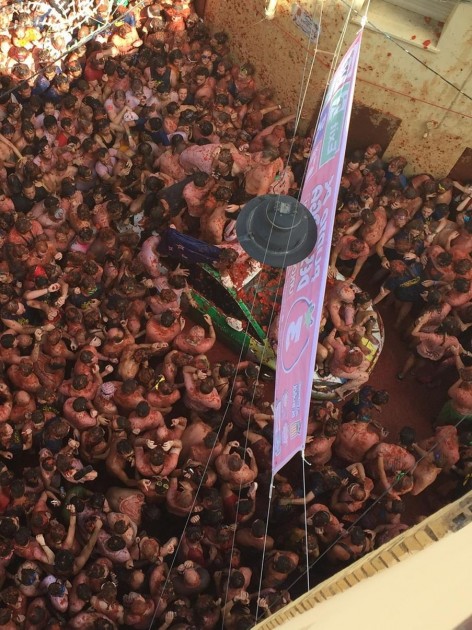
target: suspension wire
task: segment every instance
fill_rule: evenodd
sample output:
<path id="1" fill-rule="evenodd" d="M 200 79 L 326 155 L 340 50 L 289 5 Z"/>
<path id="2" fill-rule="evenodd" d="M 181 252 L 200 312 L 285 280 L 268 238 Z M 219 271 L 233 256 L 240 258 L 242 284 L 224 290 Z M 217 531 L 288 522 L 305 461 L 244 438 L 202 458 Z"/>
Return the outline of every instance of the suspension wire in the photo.
<path id="1" fill-rule="evenodd" d="M 425 453 L 424 455 L 421 455 L 412 468 L 406 472 L 402 472 L 398 473 L 388 487 L 365 509 L 347 529 L 348 533 L 394 488 L 399 481 L 409 473 L 414 472 L 420 463 L 430 455 L 440 443 L 437 440 Z M 345 534 L 340 534 L 309 566 L 310 572 L 318 562 L 341 540 L 345 537 Z M 304 570 L 300 575 L 287 586 L 285 590 L 290 590 L 303 576 L 305 572 Z M 457 429 L 468 416 L 464 414 L 455 425 L 450 425 Z M 280 594 L 274 602 L 275 605 L 283 598 Z"/>
<path id="2" fill-rule="evenodd" d="M 167 575 L 160 592 L 159 598 L 155 604 L 154 612 L 149 625 L 149 630 L 152 630 L 156 615 L 164 593 L 170 578 L 170 575 L 175 563 L 182 543 L 182 538 L 192 517 L 201 489 L 204 483 L 206 473 L 209 467 L 212 456 L 215 449 L 227 415 L 229 411 L 229 405 L 234 392 L 236 379 L 233 378 L 226 405 L 220 424 L 216 433 L 217 438 L 211 448 L 210 453 L 206 462 L 199 482 L 195 491 L 194 498 L 189 510 L 180 539 L 174 552 L 174 555 L 168 568 Z M 245 343 L 242 342 L 238 362 L 240 363 L 244 354 Z"/>
<path id="3" fill-rule="evenodd" d="M 308 532 L 307 507 L 306 500 L 304 503 L 304 518 L 305 540 L 306 547 L 305 551 L 306 565 L 307 587 L 307 591 L 311 590 L 310 589 L 310 577 L 309 572 L 310 562 L 309 555 Z M 303 496 L 306 496 L 306 481 L 305 458 L 305 448 L 303 448 L 301 457 L 302 461 L 301 463 L 302 467 L 302 476 L 303 492 Z"/>

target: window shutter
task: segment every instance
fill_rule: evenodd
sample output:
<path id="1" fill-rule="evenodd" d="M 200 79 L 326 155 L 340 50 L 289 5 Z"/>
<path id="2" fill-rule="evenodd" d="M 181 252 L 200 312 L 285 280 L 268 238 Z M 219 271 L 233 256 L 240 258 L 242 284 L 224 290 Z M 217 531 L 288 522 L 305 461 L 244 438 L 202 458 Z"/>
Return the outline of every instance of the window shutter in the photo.
<path id="1" fill-rule="evenodd" d="M 388 3 L 438 21 L 445 22 L 453 9 L 457 5 L 459 0 L 384 0 Z"/>

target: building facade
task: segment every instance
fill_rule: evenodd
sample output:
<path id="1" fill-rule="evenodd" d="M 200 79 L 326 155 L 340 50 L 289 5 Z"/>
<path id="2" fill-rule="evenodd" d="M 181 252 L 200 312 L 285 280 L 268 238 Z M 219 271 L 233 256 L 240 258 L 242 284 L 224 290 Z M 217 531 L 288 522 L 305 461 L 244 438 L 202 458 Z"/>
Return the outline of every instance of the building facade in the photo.
<path id="1" fill-rule="evenodd" d="M 299 102 L 303 102 L 302 125 L 314 127 L 325 86 L 338 53 L 342 54 L 353 40 L 368 5 L 368 23 L 364 34 L 348 146 L 348 151 L 378 141 L 386 150 L 386 157 L 404 155 L 408 160 L 407 173 L 427 172 L 438 178 L 451 173 L 455 177 L 472 180 L 472 3 L 468 1 L 446 0 L 369 0 L 338 0 L 218 0 L 206 0 L 205 18 L 213 30 L 225 30 L 231 35 L 231 48 L 237 62 L 250 61 L 257 67 L 257 84 L 273 88 L 281 104 L 289 111 L 295 111 Z M 265 10 L 269 5 L 276 8 L 273 19 L 267 18 Z"/>

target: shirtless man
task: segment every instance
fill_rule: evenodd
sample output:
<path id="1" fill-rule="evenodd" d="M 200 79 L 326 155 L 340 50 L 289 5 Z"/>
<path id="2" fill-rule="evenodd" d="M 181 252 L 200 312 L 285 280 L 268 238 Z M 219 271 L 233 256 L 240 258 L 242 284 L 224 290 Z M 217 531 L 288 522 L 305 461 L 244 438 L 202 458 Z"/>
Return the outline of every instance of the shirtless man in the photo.
<path id="1" fill-rule="evenodd" d="M 330 320 L 335 329 L 341 333 L 353 331 L 354 325 L 354 318 L 348 318 L 349 309 L 353 310 L 353 306 L 355 299 L 355 293 L 351 286 L 347 282 L 335 281 L 334 285 L 329 291 L 326 301 Z"/>
<path id="2" fill-rule="evenodd" d="M 398 480 L 398 475 L 410 473 L 413 469 L 415 465 L 415 457 L 400 445 L 381 442 L 372 447 L 366 454 L 364 460 L 369 476 L 374 479 L 379 481 L 382 491 L 386 491 L 393 496 L 396 495 L 395 485 Z"/>
<path id="3" fill-rule="evenodd" d="M 436 426 L 435 431 L 435 435 L 420 442 L 418 447 L 433 453 L 436 465 L 448 470 L 459 461 L 459 445 L 458 432 L 456 426 L 447 425 L 445 426 Z"/>
<path id="4" fill-rule="evenodd" d="M 126 486 L 130 488 L 134 488 L 138 485 L 138 481 L 129 477 L 125 470 L 128 464 L 133 465 L 134 463 L 134 450 L 132 445 L 126 438 L 126 434 L 117 432 L 111 441 L 109 454 L 106 459 L 106 468 L 112 475 L 116 477 Z"/>
<path id="5" fill-rule="evenodd" d="M 246 452 L 250 459 L 249 467 L 241 457 L 238 452 L 231 452 L 232 448 L 239 448 L 239 442 L 233 441 L 228 443 L 221 454 L 215 459 L 215 467 L 219 477 L 233 487 L 249 486 L 256 478 L 258 474 L 258 468 L 252 450 L 247 447 Z"/>
<path id="6" fill-rule="evenodd" d="M 190 482 L 183 480 L 178 480 L 177 477 L 172 477 L 170 481 L 170 486 L 166 495 L 166 504 L 169 512 L 177 516 L 185 517 L 194 509 L 195 495 L 195 491 L 192 484 Z"/>
<path id="7" fill-rule="evenodd" d="M 102 350 L 102 354 L 109 360 L 119 360 L 125 348 L 135 343 L 134 337 L 128 329 L 125 320 L 121 322 L 121 328 L 113 327 L 108 329 Z"/>
<path id="8" fill-rule="evenodd" d="M 336 329 L 326 339 L 327 344 L 333 349 L 333 355 L 329 364 L 329 370 L 332 375 L 346 380 L 345 384 L 337 387 L 335 391 L 338 396 L 343 397 L 347 392 L 354 391 L 359 388 L 367 381 L 369 376 L 367 371 L 369 364 L 361 349 L 357 347 L 350 347 L 344 344 L 340 339 L 335 337 Z"/>
<path id="9" fill-rule="evenodd" d="M 373 249 L 380 240 L 384 231 L 388 221 L 386 211 L 382 206 L 379 206 L 375 209 L 366 209 L 362 211 L 361 216 L 362 223 L 358 230 L 358 233 L 361 239 L 369 246 L 371 253 Z"/>
<path id="10" fill-rule="evenodd" d="M 176 317 L 171 310 L 166 310 L 159 316 L 154 316 L 147 321 L 146 328 L 146 341 L 152 343 L 148 343 L 148 346 L 155 344 L 166 347 L 181 334 L 185 326 L 185 319 Z"/>
<path id="11" fill-rule="evenodd" d="M 316 431 L 314 435 L 308 435 L 306 441 L 304 455 L 308 462 L 313 466 L 322 466 L 328 463 L 332 456 L 332 446 L 336 438 L 336 435 L 339 429 L 339 422 L 334 418 L 327 418 L 323 423 L 321 429 Z"/>
<path id="12" fill-rule="evenodd" d="M 380 441 L 379 431 L 368 422 L 354 420 L 343 424 L 339 428 L 334 445 L 334 450 L 337 456 L 346 461 L 352 463 L 363 461 L 365 455 L 367 451 Z"/>
<path id="13" fill-rule="evenodd" d="M 203 412 L 212 409 L 217 410 L 221 408 L 221 400 L 215 388 L 213 379 L 195 368 L 191 366 L 184 366 L 183 371 L 185 390 L 184 401 L 187 407 L 197 412 Z"/>
<path id="14" fill-rule="evenodd" d="M 237 528 L 235 539 L 237 546 L 244 550 L 260 552 L 266 549 L 268 553 L 274 548 L 275 540 L 269 535 L 266 536 L 266 524 L 263 520 L 257 519 L 252 523 L 251 527 Z"/>
<path id="15" fill-rule="evenodd" d="M 270 188 L 277 176 L 283 171 L 284 165 L 278 149 L 274 148 L 268 148 L 263 150 L 261 154 L 253 158 L 253 165 L 247 172 L 245 178 L 245 185 L 246 199 L 248 200 L 256 196 L 268 194 Z"/>
<path id="16" fill-rule="evenodd" d="M 290 574 L 297 568 L 299 561 L 299 557 L 296 553 L 289 551 L 285 551 L 273 550 L 268 554 L 264 565 L 264 569 L 262 585 L 265 588 L 280 588 L 287 579 Z"/>
<path id="17" fill-rule="evenodd" d="M 118 368 L 118 374 L 123 381 L 127 379 L 134 379 L 138 373 L 141 365 L 148 357 L 161 353 L 168 348 L 168 343 L 164 342 L 156 342 L 151 344 L 135 344 L 127 346 L 121 355 L 120 362 Z"/>
<path id="18" fill-rule="evenodd" d="M 346 280 L 348 283 L 354 281 L 368 258 L 370 251 L 369 245 L 365 242 L 353 236 L 346 235 L 341 238 L 331 252 L 329 275 L 335 278 L 339 270 L 335 267 L 339 260 L 343 268 L 341 270 L 346 272 L 345 275 L 349 272 L 349 276 Z"/>
<path id="19" fill-rule="evenodd" d="M 384 252 L 384 247 L 392 247 L 394 236 L 408 223 L 408 216 L 405 210 L 401 209 L 398 209 L 386 225 L 385 229 L 382 236 L 376 245 L 376 252 L 381 260 L 381 264 L 385 269 L 389 269 L 390 263 Z"/>
<path id="20" fill-rule="evenodd" d="M 187 333 L 183 332 L 177 335 L 173 341 L 173 346 L 178 350 L 191 355 L 206 354 L 213 346 L 216 340 L 216 336 L 213 323 L 209 314 L 202 316 L 209 327 L 209 336 L 205 338 L 205 333 L 202 327 L 198 326 L 193 326 Z"/>
<path id="21" fill-rule="evenodd" d="M 18 340 L 15 335 L 7 332 L 0 337 L 0 359 L 5 365 L 18 364 L 21 360 L 20 351 L 18 347 Z"/>
<path id="22" fill-rule="evenodd" d="M 231 189 L 224 187 L 219 187 L 215 193 L 216 206 L 208 208 L 203 214 L 200 219 L 200 236 L 202 240 L 214 245 L 221 245 L 223 241 L 225 226 L 229 219 L 226 213 L 231 213 L 239 210 L 239 206 L 235 205 L 227 205 L 232 195 Z"/>
<path id="23" fill-rule="evenodd" d="M 145 401 L 141 401 L 136 407 L 135 411 L 130 414 L 128 420 L 130 429 L 134 435 L 138 435 L 144 432 L 164 426 L 164 419 L 162 414 L 158 409 L 153 408 Z"/>
<path id="24" fill-rule="evenodd" d="M 187 205 L 188 216 L 195 221 L 190 221 L 189 228 L 193 231 L 196 226 L 198 228 L 199 220 L 205 210 L 205 202 L 216 183 L 214 179 L 205 173 L 201 172 L 196 172 L 192 177 L 192 181 L 190 182 L 184 187 L 182 195 Z"/>
<path id="25" fill-rule="evenodd" d="M 374 537 L 373 531 L 366 535 L 366 532 L 357 526 L 351 529 L 349 535 L 338 542 L 328 550 L 327 554 L 330 561 L 335 564 L 351 562 L 361 557 L 373 549 Z"/>
<path id="26" fill-rule="evenodd" d="M 214 461 L 223 451 L 226 445 L 230 431 L 232 430 L 232 423 L 227 424 L 220 441 L 218 438 L 218 434 L 211 430 L 212 429 L 203 423 L 195 423 L 190 426 L 193 427 L 200 425 L 210 428 L 210 431 L 206 431 L 201 440 L 197 440 L 197 435 L 195 431 L 192 432 L 192 437 L 190 440 L 188 434 L 186 441 L 187 448 L 186 455 L 181 459 L 184 461 L 191 460 L 206 465 L 213 465 Z"/>
<path id="27" fill-rule="evenodd" d="M 442 464 L 439 457 L 436 457 L 434 451 L 428 451 L 420 447 L 418 444 L 414 443 L 412 446 L 415 451 L 420 458 L 413 470 L 413 476 L 414 484 L 411 493 L 414 496 L 418 495 L 434 482 L 438 476 L 442 471 Z"/>

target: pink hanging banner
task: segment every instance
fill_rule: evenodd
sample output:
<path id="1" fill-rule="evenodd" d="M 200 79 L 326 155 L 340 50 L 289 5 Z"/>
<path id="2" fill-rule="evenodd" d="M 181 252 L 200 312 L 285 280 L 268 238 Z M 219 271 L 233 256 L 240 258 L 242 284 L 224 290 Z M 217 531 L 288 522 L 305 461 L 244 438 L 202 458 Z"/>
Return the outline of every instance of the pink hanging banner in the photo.
<path id="1" fill-rule="evenodd" d="M 296 453 L 304 448 L 315 364 L 316 351 L 329 263 L 331 243 L 338 191 L 341 178 L 362 36 L 362 30 L 345 54 L 330 83 L 314 136 L 307 172 L 300 200 L 310 211 L 316 220 L 318 231 L 317 243 L 311 255 L 301 262 L 287 268 L 279 321 L 274 413 L 273 475 L 285 465 Z"/>

